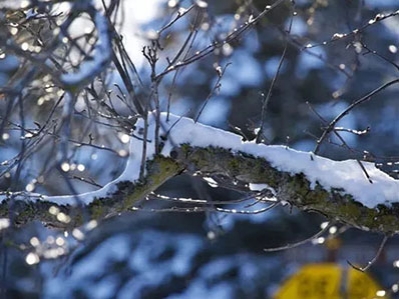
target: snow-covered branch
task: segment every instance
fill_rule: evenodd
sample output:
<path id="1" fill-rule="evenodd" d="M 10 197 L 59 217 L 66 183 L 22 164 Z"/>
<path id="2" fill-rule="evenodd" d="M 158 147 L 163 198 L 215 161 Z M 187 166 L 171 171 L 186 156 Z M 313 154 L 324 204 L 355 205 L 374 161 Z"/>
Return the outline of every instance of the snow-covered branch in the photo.
<path id="1" fill-rule="evenodd" d="M 93 81 L 93 79 L 106 69 L 110 61 L 112 50 L 112 44 L 111 31 L 109 27 L 108 20 L 105 15 L 95 9 L 90 0 L 90 2 L 84 4 L 82 3 L 75 3 L 79 10 L 86 12 L 90 15 L 97 31 L 97 39 L 93 55 L 86 57 L 79 67 L 78 71 L 66 73 L 60 76 L 60 81 L 64 88 L 79 90 L 89 82 Z"/>
<path id="2" fill-rule="evenodd" d="M 356 160 L 335 161 L 315 155 L 310 152 L 300 152 L 284 146 L 269 146 L 252 142 L 243 142 L 239 135 L 197 123 L 187 118 L 170 115 L 167 122 L 167 113 L 161 113 L 160 118 L 160 149 L 155 149 L 156 114 L 148 114 L 148 132 L 146 142 L 143 136 L 145 121 L 139 120 L 132 135 L 130 145 L 130 155 L 124 172 L 116 179 L 97 191 L 71 196 L 59 196 L 51 197 L 37 194 L 17 193 L 6 194 L 1 197 L 0 217 L 12 216 L 12 221 L 18 224 L 36 219 L 53 226 L 67 227 L 79 225 L 89 219 L 100 219 L 131 210 L 142 199 L 169 179 L 183 171 L 205 177 L 214 177 L 221 176 L 246 187 L 250 193 L 252 184 L 263 184 L 264 188 L 272 191 L 276 198 L 304 210 L 318 211 L 327 217 L 363 229 L 391 233 L 399 231 L 398 211 L 399 191 L 399 182 L 378 169 L 373 163 L 363 162 L 363 170 Z M 141 162 L 146 159 L 144 178 L 139 177 Z M 142 150 L 145 142 L 146 146 L 145 158 Z M 368 173 L 370 180 L 364 175 L 364 169 Z"/>

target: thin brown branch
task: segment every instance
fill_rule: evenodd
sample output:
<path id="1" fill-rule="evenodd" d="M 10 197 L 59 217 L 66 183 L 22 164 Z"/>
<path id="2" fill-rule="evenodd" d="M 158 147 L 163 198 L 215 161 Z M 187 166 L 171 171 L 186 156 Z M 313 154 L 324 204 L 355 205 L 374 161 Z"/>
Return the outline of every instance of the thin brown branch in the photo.
<path id="1" fill-rule="evenodd" d="M 350 265 L 350 266 L 356 270 L 363 272 L 367 271 L 371 266 L 375 264 L 375 263 L 381 255 L 381 253 L 382 253 L 386 243 L 388 240 L 390 236 L 386 235 L 385 235 L 381 243 L 380 244 L 378 249 L 374 257 L 368 262 L 366 266 L 362 267 L 358 267 L 354 265 L 349 261 L 346 262 Z"/>
<path id="2" fill-rule="evenodd" d="M 285 250 L 294 248 L 305 244 L 310 242 L 324 234 L 334 223 L 332 222 L 330 222 L 323 228 L 315 234 L 305 239 L 295 243 L 289 244 L 283 246 L 272 248 L 270 248 L 262 249 L 266 252 L 273 252 Z"/>
<path id="3" fill-rule="evenodd" d="M 317 154 L 320 148 L 320 146 L 330 132 L 332 132 L 336 124 L 345 116 L 352 110 L 357 106 L 364 103 L 365 102 L 369 101 L 374 95 L 394 84 L 399 83 L 399 79 L 395 79 L 388 82 L 375 89 L 359 99 L 354 102 L 345 109 L 335 118 L 330 122 L 328 126 L 324 131 L 320 138 L 318 139 L 316 149 L 315 147 L 314 153 Z"/>

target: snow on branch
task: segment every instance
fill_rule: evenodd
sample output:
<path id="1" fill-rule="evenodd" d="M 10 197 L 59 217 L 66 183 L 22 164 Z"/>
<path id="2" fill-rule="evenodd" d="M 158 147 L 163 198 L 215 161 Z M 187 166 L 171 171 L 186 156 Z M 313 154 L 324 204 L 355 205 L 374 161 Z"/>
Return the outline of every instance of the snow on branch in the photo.
<path id="1" fill-rule="evenodd" d="M 47 52 L 36 55 L 29 55 L 29 59 L 53 76 L 55 81 L 60 84 L 63 89 L 71 91 L 79 91 L 89 83 L 93 81 L 101 72 L 105 71 L 111 61 L 112 47 L 112 32 L 108 18 L 103 12 L 95 8 L 95 1 L 64 1 L 70 2 L 71 8 L 65 19 L 59 26 L 58 39 L 48 46 L 50 52 L 54 51 L 56 46 L 63 43 L 63 37 L 72 43 L 71 49 L 77 43 L 70 38 L 68 30 L 70 30 L 71 25 L 75 20 L 80 18 L 82 13 L 87 13 L 94 25 L 96 36 L 96 40 L 93 50 L 88 53 L 83 53 L 84 59 L 80 62 L 78 67 L 68 72 L 64 67 L 61 72 L 57 67 L 54 67 L 54 59 L 47 59 Z M 27 11 L 27 20 L 32 17 L 38 15 L 34 8 L 47 6 L 46 1 L 30 1 L 26 0 L 22 1 L 15 0 L 11 1 L 0 0 L 0 9 L 5 9 L 16 10 L 21 9 Z M 6 44 L 7 50 L 18 53 L 21 56 L 25 57 L 28 53 L 9 39 Z M 57 6 L 57 2 L 48 4 L 51 6 Z M 84 52 L 82 48 L 80 52 Z"/>
<path id="2" fill-rule="evenodd" d="M 0 9 L 8 9 L 15 10 L 28 7 L 31 4 L 30 1 L 22 0 L 16 0 L 10 1 L 4 0 L 0 0 Z"/>
<path id="3" fill-rule="evenodd" d="M 183 171 L 205 177 L 216 177 L 221 176 L 246 187 L 249 192 L 261 184 L 279 200 L 286 202 L 303 210 L 312 210 L 322 213 L 328 218 L 341 221 L 358 228 L 389 233 L 399 232 L 398 210 L 399 192 L 399 182 L 378 169 L 373 163 L 363 162 L 363 170 L 356 160 L 335 161 L 306 152 L 297 151 L 284 146 L 271 146 L 242 141 L 241 137 L 232 133 L 197 123 L 191 119 L 170 115 L 168 120 L 166 113 L 161 113 L 159 125 L 155 114 L 148 114 L 148 133 L 145 141 L 143 136 L 145 122 L 142 118 L 136 125 L 130 141 L 130 155 L 123 173 L 116 179 L 97 191 L 72 196 L 49 196 L 25 193 L 9 193 L 1 196 L 0 217 L 11 215 L 14 223 L 21 224 L 36 219 L 57 227 L 69 227 L 79 225 L 90 219 L 100 219 L 134 209 L 135 205 L 169 179 Z M 146 161 L 145 172 L 141 179 L 139 175 L 142 161 Z M 159 148 L 155 149 L 155 138 L 159 138 Z M 154 136 L 158 125 L 160 136 Z M 365 169 L 373 183 L 364 175 Z M 143 157 L 143 150 L 144 143 L 146 150 Z"/>
<path id="4" fill-rule="evenodd" d="M 103 71 L 109 64 L 112 51 L 112 45 L 111 32 L 109 26 L 108 19 L 100 12 L 95 9 L 91 4 L 86 7 L 81 7 L 83 3 L 79 3 L 74 5 L 79 7 L 79 9 L 88 13 L 94 22 L 97 33 L 97 41 L 93 52 L 94 56 L 87 56 L 80 66 L 78 70 L 79 71 L 66 73 L 60 76 L 60 80 L 65 89 L 72 88 L 78 90 L 88 82 L 90 82 Z"/>

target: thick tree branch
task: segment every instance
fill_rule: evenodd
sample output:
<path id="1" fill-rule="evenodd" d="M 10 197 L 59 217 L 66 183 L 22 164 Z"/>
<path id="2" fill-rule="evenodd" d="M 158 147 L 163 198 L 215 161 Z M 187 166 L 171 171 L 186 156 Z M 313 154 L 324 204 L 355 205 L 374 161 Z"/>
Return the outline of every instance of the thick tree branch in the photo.
<path id="1" fill-rule="evenodd" d="M 86 214 L 92 219 L 101 219 L 131 210 L 140 201 L 168 180 L 184 170 L 188 173 L 208 177 L 221 176 L 246 187 L 250 193 L 250 184 L 263 184 L 264 188 L 272 190 L 278 200 L 286 202 L 303 210 L 317 211 L 329 218 L 340 221 L 361 229 L 390 233 L 399 232 L 399 212 L 398 205 L 399 183 L 378 169 L 371 163 L 363 163 L 364 168 L 368 173 L 373 183 L 368 181 L 356 160 L 334 161 L 310 153 L 300 152 L 281 146 L 269 146 L 247 142 L 242 142 L 240 136 L 196 123 L 189 119 L 170 115 L 168 121 L 164 112 L 160 118 L 160 140 L 162 148 L 158 151 L 154 148 L 156 119 L 152 113 L 148 117 L 148 128 L 146 160 L 144 180 L 139 178 L 140 166 L 143 157 L 141 149 L 144 143 L 142 134 L 144 121 L 138 120 L 130 145 L 130 156 L 124 172 L 117 179 L 98 191 L 72 196 L 49 197 L 36 194 L 20 193 L 9 193 L 0 197 L 0 217 L 9 217 L 14 224 L 24 224 L 33 220 L 38 220 L 55 227 L 73 227 L 84 223 Z"/>
<path id="2" fill-rule="evenodd" d="M 18 192 L 14 193 L 8 193 L 0 205 L 0 218 L 9 218 L 16 225 L 23 225 L 35 220 L 42 222 L 51 227 L 60 228 L 73 228 L 81 225 L 87 220 L 98 220 L 117 215 L 123 212 L 131 211 L 135 204 L 142 199 L 148 194 L 154 191 L 161 185 L 180 171 L 179 165 L 169 158 L 157 157 L 147 163 L 147 174 L 145 180 L 132 182 L 127 180 L 125 181 L 117 181 L 112 182 L 99 191 L 113 187 L 113 191 L 105 193 L 103 197 L 100 193 L 95 192 L 73 196 L 48 197 L 35 194 L 23 193 Z M 82 198 L 87 196 L 91 198 L 91 202 L 87 204 L 82 203 Z M 88 215 L 89 219 L 85 219 Z"/>
<path id="3" fill-rule="evenodd" d="M 228 149 L 216 148 L 199 148 L 184 146 L 175 151 L 179 164 L 185 165 L 192 171 L 205 176 L 221 175 L 226 176 L 233 180 L 247 183 L 264 184 L 276 190 L 275 194 L 278 199 L 286 202 L 302 210 L 316 211 L 331 219 L 340 221 L 361 229 L 389 233 L 395 233 L 399 231 L 399 204 L 393 203 L 389 206 L 381 204 L 373 208 L 368 207 L 355 200 L 353 196 L 342 189 L 332 188 L 328 190 L 318 183 L 313 188 L 311 183 L 303 173 L 292 173 L 281 171 L 274 167 L 265 159 L 252 156 L 242 152 L 232 153 Z"/>

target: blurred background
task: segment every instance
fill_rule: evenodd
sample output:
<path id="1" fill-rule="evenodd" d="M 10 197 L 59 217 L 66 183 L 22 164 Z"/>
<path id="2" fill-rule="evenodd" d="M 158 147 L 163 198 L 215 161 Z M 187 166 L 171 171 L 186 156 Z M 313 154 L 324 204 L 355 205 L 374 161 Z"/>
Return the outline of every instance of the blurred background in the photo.
<path id="1" fill-rule="evenodd" d="M 142 52 L 144 46 L 159 42 L 157 72 L 161 73 L 188 39 L 191 52 L 200 51 L 212 43 L 227 41 L 204 57 L 163 76 L 158 88 L 161 110 L 198 119 L 203 123 L 241 134 L 244 140 L 254 140 L 260 130 L 260 139 L 267 144 L 283 144 L 302 151 L 314 151 L 319 137 L 331 121 L 352 103 L 398 77 L 399 18 L 397 1 L 356 0 L 352 1 L 306 0 L 282 1 L 262 17 L 258 23 L 233 39 L 228 36 L 277 1 L 254 0 L 204 1 L 153 0 L 149 1 L 119 1 L 115 22 L 133 66 L 129 70 L 137 98 L 144 102 L 152 97 L 151 67 Z M 280 207 L 261 214 L 181 213 L 165 212 L 173 203 L 150 199 L 138 210 L 67 232 L 49 230 L 39 223 L 1 231 L 0 272 L 4 298 L 245 298 L 273 298 L 286 280 L 305 264 L 331 261 L 348 269 L 349 263 L 364 267 L 376 254 L 384 236 L 349 228 L 342 224 L 333 225 L 323 234 L 298 247 L 289 245 L 309 238 L 325 226 L 327 220 L 322 215 L 302 212 L 290 207 Z M 22 92 L 24 106 L 10 106 L 0 93 L 0 108 L 2 121 L 0 148 L 0 190 L 25 190 L 51 195 L 78 193 L 97 189 L 119 175 L 123 170 L 127 155 L 128 132 L 119 124 L 135 112 L 128 104 L 123 80 L 112 64 L 109 71 L 101 76 L 76 103 L 70 139 L 70 160 L 68 171 L 63 173 L 55 166 L 60 137 L 56 120 L 62 114 L 62 106 L 56 106 L 61 94 L 46 75 L 38 74 Z M 324 141 L 317 150 L 320 155 L 334 159 L 363 159 L 371 161 L 394 176 L 399 155 L 399 115 L 398 86 L 394 84 L 372 96 L 370 100 L 350 111 L 338 124 L 341 129 Z M 214 188 L 199 178 L 182 175 L 161 186 L 159 193 L 176 197 L 209 198 L 222 201 L 241 198 L 242 194 L 222 188 Z M 383 248 L 378 260 L 368 272 L 393 299 L 398 290 L 399 272 L 398 238 L 392 237 Z M 8 28 L 27 20 L 26 32 L 19 32 L 22 44 L 34 26 L 44 34 L 51 29 L 51 19 L 36 17 L 41 12 L 21 11 L 6 16 Z M 16 56 L 0 53 L 0 86 L 7 87 L 20 70 L 24 62 Z M 66 3 L 53 8 L 52 15 L 57 16 L 71 7 Z M 43 123 L 54 123 L 44 134 L 34 135 Z M 82 41 L 91 44 L 84 36 L 81 24 L 69 33 L 83 36 Z M 265 253 L 264 249 L 288 245 L 287 249 Z M 88 23 L 85 33 L 94 31 Z M 94 94 L 105 101 L 93 101 Z M 61 47 L 56 51 L 67 51 Z"/>

